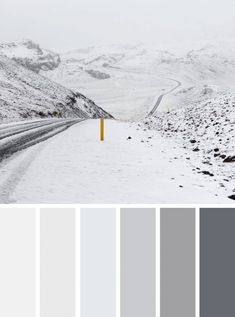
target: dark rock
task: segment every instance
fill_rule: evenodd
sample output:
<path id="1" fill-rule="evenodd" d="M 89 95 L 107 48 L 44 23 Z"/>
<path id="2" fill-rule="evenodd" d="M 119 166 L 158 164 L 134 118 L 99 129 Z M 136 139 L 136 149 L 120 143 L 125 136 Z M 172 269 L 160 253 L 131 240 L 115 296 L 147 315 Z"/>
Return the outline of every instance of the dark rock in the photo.
<path id="1" fill-rule="evenodd" d="M 227 158 L 226 157 L 226 155 L 225 156 L 224 154 L 219 156 L 223 159 Z"/>
<path id="2" fill-rule="evenodd" d="M 98 71 L 98 70 L 89 69 L 85 71 L 92 77 L 100 80 L 102 80 L 107 79 L 111 77 L 109 74 Z"/>
<path id="3" fill-rule="evenodd" d="M 215 174 L 208 172 L 210 171 L 202 171 L 199 173 L 205 174 L 203 175 L 208 175 L 213 177 L 214 175 Z"/>
<path id="4" fill-rule="evenodd" d="M 235 155 L 233 156 L 229 156 L 225 158 L 223 162 L 226 163 L 228 163 L 235 162 Z"/>

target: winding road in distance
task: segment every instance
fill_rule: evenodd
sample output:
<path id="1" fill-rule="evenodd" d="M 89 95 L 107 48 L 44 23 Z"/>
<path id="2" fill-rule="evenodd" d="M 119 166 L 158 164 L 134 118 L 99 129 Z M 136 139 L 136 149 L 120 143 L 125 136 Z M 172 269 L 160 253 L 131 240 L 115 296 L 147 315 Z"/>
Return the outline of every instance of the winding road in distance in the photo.
<path id="1" fill-rule="evenodd" d="M 164 96 L 165 96 L 172 93 L 174 91 L 182 85 L 183 84 L 179 81 L 174 79 L 169 78 L 165 78 L 172 81 L 173 81 L 177 83 L 177 86 L 174 87 L 170 90 L 165 93 L 160 95 L 157 100 L 157 101 L 154 106 L 152 110 L 147 114 L 147 117 L 152 116 L 154 115 L 160 104 Z"/>

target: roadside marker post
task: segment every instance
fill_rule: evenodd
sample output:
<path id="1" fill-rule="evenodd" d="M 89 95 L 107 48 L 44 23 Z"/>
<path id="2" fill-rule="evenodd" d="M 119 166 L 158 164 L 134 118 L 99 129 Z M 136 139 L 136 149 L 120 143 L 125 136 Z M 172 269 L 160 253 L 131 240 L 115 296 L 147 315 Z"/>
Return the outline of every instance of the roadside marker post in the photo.
<path id="1" fill-rule="evenodd" d="M 100 120 L 100 141 L 104 141 L 104 120 L 102 117 Z"/>

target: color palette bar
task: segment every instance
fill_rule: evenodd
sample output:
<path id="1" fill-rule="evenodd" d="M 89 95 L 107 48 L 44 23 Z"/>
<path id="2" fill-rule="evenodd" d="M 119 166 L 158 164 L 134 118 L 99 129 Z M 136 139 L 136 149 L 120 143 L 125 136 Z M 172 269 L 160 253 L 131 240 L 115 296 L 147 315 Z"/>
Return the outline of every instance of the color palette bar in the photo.
<path id="1" fill-rule="evenodd" d="M 40 237 L 41 259 L 40 281 L 41 289 L 40 301 L 41 303 L 40 307 L 41 317 L 49 317 L 53 316 L 60 317 L 75 317 L 75 209 L 58 208 L 54 209 L 48 208 L 50 209 L 41 209 L 40 227 L 41 229 Z"/>
<path id="2" fill-rule="evenodd" d="M 170 317 L 174 316 L 187 317 L 196 317 L 196 310 L 200 317 L 235 316 L 234 293 L 235 277 L 234 273 L 235 263 L 234 249 L 235 241 L 235 208 L 203 208 L 199 211 L 192 208 L 120 208 L 44 208 L 36 210 L 32 208 L 0 208 L 0 316 L 9 317 L 21 316 L 28 317 L 91 317 L 95 316 L 110 317 Z M 200 308 L 197 300 L 200 296 Z M 196 261 L 198 270 L 196 276 Z"/>
<path id="3" fill-rule="evenodd" d="M 156 248 L 155 243 L 156 239 L 155 214 L 155 209 L 131 209 L 121 209 L 121 317 L 131 317 L 129 316 L 141 317 L 146 316 L 151 317 L 155 317 L 156 312 L 155 303 L 155 277 L 156 271 L 155 252 Z"/>
<path id="4" fill-rule="evenodd" d="M 161 209 L 161 253 L 160 255 L 161 261 L 161 317 L 170 317 L 174 316 L 187 317 L 195 317 L 195 209 Z"/>

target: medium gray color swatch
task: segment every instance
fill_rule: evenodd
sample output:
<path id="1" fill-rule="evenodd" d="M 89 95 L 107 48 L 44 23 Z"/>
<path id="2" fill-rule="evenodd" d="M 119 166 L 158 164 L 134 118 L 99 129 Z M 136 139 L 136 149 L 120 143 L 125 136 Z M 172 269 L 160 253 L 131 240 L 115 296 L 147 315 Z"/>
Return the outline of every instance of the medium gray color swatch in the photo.
<path id="1" fill-rule="evenodd" d="M 0 211 L 0 317 L 14 317 L 18 316 L 27 317 L 35 317 L 35 209 L 19 208 L 1 208 Z"/>
<path id="2" fill-rule="evenodd" d="M 235 209 L 226 209 L 221 208 L 217 209 L 201 209 L 200 216 L 200 317 L 208 317 L 235 316 L 235 302 L 234 298 L 235 284 L 235 276 L 234 272 L 235 268 L 235 255 L 234 251 L 235 239 Z"/>
<path id="3" fill-rule="evenodd" d="M 40 307 L 41 311 L 41 317 L 50 317 L 54 316 L 59 317 L 75 317 L 75 209 L 55 208 L 53 209 L 41 209 L 40 225 L 41 261 L 41 276 L 40 280 L 41 286 L 41 303 Z"/>
<path id="4" fill-rule="evenodd" d="M 161 219 L 160 223 L 161 227 L 160 241 L 161 265 L 161 278 L 161 298 L 160 302 L 161 308 L 161 317 L 170 317 L 174 316 L 179 317 L 195 317 L 195 209 L 161 209 Z"/>
<path id="5" fill-rule="evenodd" d="M 155 213 L 155 209 L 129 209 L 121 209 L 121 317 L 144 317 L 155 317 L 155 298 L 156 262 L 155 258 L 156 250 L 156 236 Z"/>
<path id="6" fill-rule="evenodd" d="M 80 243 L 81 247 L 80 251 L 81 265 L 81 317 L 92 317 L 96 316 L 109 317 L 115 317 L 116 313 L 116 231 L 116 209 L 101 208 L 99 209 L 95 208 L 91 209 L 82 209 L 80 222 L 81 230 L 81 239 Z"/>

